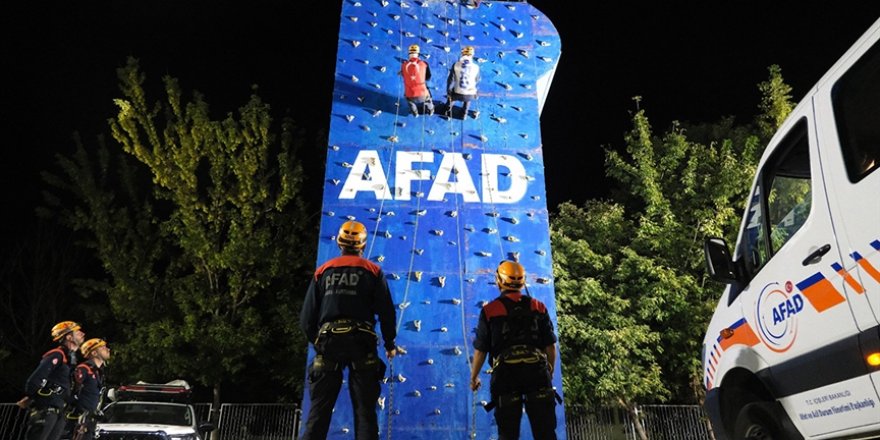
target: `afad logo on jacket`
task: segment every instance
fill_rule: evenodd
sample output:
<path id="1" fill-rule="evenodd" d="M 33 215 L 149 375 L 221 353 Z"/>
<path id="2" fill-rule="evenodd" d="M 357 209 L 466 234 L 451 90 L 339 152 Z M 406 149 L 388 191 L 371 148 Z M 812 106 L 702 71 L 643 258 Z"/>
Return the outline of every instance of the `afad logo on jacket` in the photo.
<path id="1" fill-rule="evenodd" d="M 800 293 L 794 293 L 791 281 L 785 283 L 784 289 L 778 282 L 771 283 L 764 287 L 756 303 L 756 314 L 760 340 L 771 350 L 777 352 L 785 352 L 793 345 L 797 337 L 798 325 L 797 315 L 803 310 L 805 301 Z"/>

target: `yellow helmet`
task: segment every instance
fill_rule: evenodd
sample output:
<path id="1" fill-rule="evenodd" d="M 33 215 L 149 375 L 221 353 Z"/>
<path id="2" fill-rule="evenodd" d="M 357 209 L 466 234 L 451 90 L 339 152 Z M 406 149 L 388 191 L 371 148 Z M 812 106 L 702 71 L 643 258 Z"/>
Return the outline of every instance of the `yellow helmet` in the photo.
<path id="1" fill-rule="evenodd" d="M 93 352 L 99 348 L 107 345 L 103 339 L 98 338 L 94 338 L 86 341 L 80 346 L 80 350 L 84 357 L 89 357 Z"/>
<path id="2" fill-rule="evenodd" d="M 506 260 L 500 263 L 496 271 L 496 283 L 501 290 L 521 290 L 525 285 L 525 270 L 523 266 L 517 262 Z"/>
<path id="3" fill-rule="evenodd" d="M 410 55 L 415 54 L 419 54 L 420 52 L 420 48 L 417 44 L 413 44 L 409 46 L 408 51 L 408 52 Z"/>
<path id="4" fill-rule="evenodd" d="M 366 228 L 362 223 L 355 221 L 346 221 L 339 229 L 337 236 L 337 243 L 340 248 L 359 250 L 363 249 L 365 247 L 367 236 Z"/>
<path id="5" fill-rule="evenodd" d="M 474 47 L 472 46 L 465 46 L 461 51 L 461 55 L 464 56 L 473 56 L 474 54 Z"/>
<path id="6" fill-rule="evenodd" d="M 61 340 L 64 336 L 70 333 L 80 330 L 81 326 L 75 322 L 71 321 L 64 321 L 57 324 L 53 327 L 51 331 L 51 335 L 52 339 L 56 342 Z"/>

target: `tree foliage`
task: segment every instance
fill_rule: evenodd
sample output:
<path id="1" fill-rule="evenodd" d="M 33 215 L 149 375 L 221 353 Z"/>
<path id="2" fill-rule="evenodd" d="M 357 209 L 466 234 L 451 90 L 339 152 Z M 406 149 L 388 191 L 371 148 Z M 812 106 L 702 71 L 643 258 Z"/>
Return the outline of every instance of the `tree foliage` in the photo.
<path id="1" fill-rule="evenodd" d="M 182 377 L 213 388 L 218 404 L 220 387 L 250 367 L 266 368 L 274 385 L 300 382 L 304 343 L 291 317 L 296 315 L 305 271 L 313 264 L 311 232 L 314 227 L 302 200 L 304 172 L 295 155 L 302 141 L 291 120 L 282 121 L 280 134 L 274 129 L 269 105 L 255 95 L 234 114 L 230 112 L 222 120 L 213 119 L 203 96 L 196 92 L 190 100 L 185 99 L 176 78 L 164 77 L 165 101 L 149 102 L 144 86 L 146 77 L 132 58 L 118 72 L 122 97 L 115 100 L 120 112 L 109 123 L 115 145 L 102 142 L 91 152 L 80 142 L 72 157 L 58 156 L 61 175 L 45 175 L 57 192 L 72 195 L 78 202 L 70 206 L 49 198 L 67 225 L 86 233 L 107 278 L 81 281 L 86 289 L 106 295 L 116 330 L 114 371 L 122 370 L 129 380 L 169 380 Z"/>
<path id="2" fill-rule="evenodd" d="M 632 115 L 632 128 L 625 136 L 625 151 L 606 150 L 607 174 L 618 184 L 610 200 L 590 201 L 581 206 L 563 202 L 551 220 L 551 238 L 554 249 L 554 271 L 557 294 L 561 353 L 566 370 L 579 373 L 562 376 L 569 401 L 620 405 L 634 413 L 634 404 L 670 400 L 685 402 L 697 400 L 701 391 L 700 351 L 703 334 L 722 287 L 708 280 L 704 268 L 703 241 L 706 236 L 724 236 L 733 239 L 767 131 L 749 126 L 737 126 L 731 117 L 714 123 L 688 126 L 675 121 L 663 135 L 655 135 L 644 109 Z M 759 87 L 764 97 L 759 124 L 780 124 L 792 106 L 777 68 L 770 68 L 771 79 Z"/>

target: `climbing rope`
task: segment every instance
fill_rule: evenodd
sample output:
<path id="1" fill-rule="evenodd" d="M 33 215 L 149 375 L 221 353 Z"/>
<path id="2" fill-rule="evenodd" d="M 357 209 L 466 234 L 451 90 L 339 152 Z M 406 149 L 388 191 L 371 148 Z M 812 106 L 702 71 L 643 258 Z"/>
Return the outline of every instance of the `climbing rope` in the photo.
<path id="1" fill-rule="evenodd" d="M 423 179 L 417 179 L 415 217 L 412 236 L 412 245 L 410 251 L 410 259 L 407 271 L 403 298 L 400 304 L 401 310 L 395 327 L 398 332 L 404 320 L 405 311 L 408 307 L 408 295 L 414 274 L 413 270 L 417 247 L 417 242 L 419 226 L 419 218 L 421 214 L 422 185 Z M 397 379 L 394 375 L 394 359 L 389 359 L 389 396 L 387 405 L 388 409 L 386 439 L 391 440 L 394 414 L 394 384 Z M 423 118 L 419 138 L 419 153 L 424 152 L 425 148 L 424 134 L 426 126 L 426 118 Z M 399 42 L 399 48 L 403 48 L 403 38 L 405 34 L 403 20 L 398 20 L 399 26 L 398 30 Z M 396 118 L 399 118 L 401 95 L 400 91 L 404 81 L 400 81 L 398 88 L 398 101 Z M 417 16 L 418 42 L 423 40 L 421 20 Z M 390 176 L 390 163 L 394 160 L 393 155 L 389 159 L 389 171 L 385 176 Z M 398 2 L 401 8 L 401 15 L 403 15 L 403 2 Z M 395 118 L 395 135 L 399 125 Z"/>

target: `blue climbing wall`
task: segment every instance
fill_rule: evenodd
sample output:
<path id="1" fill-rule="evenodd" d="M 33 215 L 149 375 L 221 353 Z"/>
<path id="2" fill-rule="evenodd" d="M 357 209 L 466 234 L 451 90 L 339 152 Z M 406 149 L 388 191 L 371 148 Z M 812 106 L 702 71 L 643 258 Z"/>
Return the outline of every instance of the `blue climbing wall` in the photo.
<path id="1" fill-rule="evenodd" d="M 317 265 L 339 254 L 334 236 L 342 222 L 353 218 L 364 223 L 370 232 L 365 257 L 384 267 L 398 315 L 398 345 L 405 351 L 390 366 L 379 403 L 381 438 L 428 439 L 498 438 L 494 418 L 481 407 L 489 399 L 487 365 L 483 366 L 483 389 L 473 394 L 468 387 L 473 338 L 481 306 L 499 295 L 494 283 L 494 269 L 503 258 L 521 261 L 528 273 L 529 293 L 545 303 L 554 322 L 556 317 L 539 121 L 540 110 L 561 52 L 559 36 L 549 19 L 525 2 L 481 2 L 477 7 L 446 0 L 344 0 L 342 9 Z M 481 69 L 478 98 L 470 107 L 480 112 L 478 117 L 462 115 L 459 102 L 451 117 L 443 117 L 446 77 L 463 46 L 475 46 L 475 59 Z M 434 75 L 428 83 L 438 109 L 435 115 L 410 116 L 399 71 L 409 44 L 418 44 Z M 344 388 L 335 407 L 329 438 L 354 438 L 354 425 L 348 391 Z M 561 405 L 557 409 L 559 439 L 565 439 L 565 414 Z M 554 384 L 561 395 L 561 369 L 557 363 Z M 523 438 L 532 438 L 527 420 L 523 417 Z M 309 409 L 308 390 L 302 403 L 306 414 Z"/>

